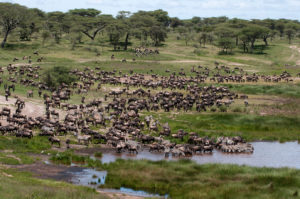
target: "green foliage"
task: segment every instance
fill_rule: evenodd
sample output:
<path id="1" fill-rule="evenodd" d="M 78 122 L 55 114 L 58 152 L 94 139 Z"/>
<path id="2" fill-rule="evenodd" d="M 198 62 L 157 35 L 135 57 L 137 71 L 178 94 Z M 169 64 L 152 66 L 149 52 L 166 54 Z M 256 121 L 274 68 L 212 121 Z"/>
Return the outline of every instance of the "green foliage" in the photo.
<path id="1" fill-rule="evenodd" d="M 201 136 L 217 137 L 218 136 L 234 136 L 239 135 L 249 141 L 254 140 L 299 140 L 300 138 L 299 132 L 300 126 L 300 118 L 296 117 L 278 116 L 280 115 L 272 116 L 262 116 L 250 114 L 238 113 L 229 113 L 215 112 L 217 113 L 201 114 L 195 116 L 195 114 L 186 114 L 182 113 L 174 117 L 166 114 L 160 114 L 160 122 L 164 123 L 168 122 L 173 132 L 177 132 L 180 128 L 188 132 L 197 132 Z"/>
<path id="2" fill-rule="evenodd" d="M 245 41 L 246 40 L 251 43 L 251 50 L 253 51 L 256 40 L 262 37 L 263 37 L 263 35 L 268 33 L 269 29 L 266 28 L 258 25 L 248 25 L 248 26 L 243 28 L 240 32 L 241 37 L 243 37 Z"/>
<path id="3" fill-rule="evenodd" d="M 241 40 L 244 48 L 244 52 L 248 52 L 248 44 L 252 53 L 254 50 L 255 42 L 261 39 L 268 47 L 268 38 L 273 39 L 278 32 L 282 38 L 285 34 L 290 42 L 295 35 L 299 35 L 300 25 L 299 21 L 282 19 L 276 20 L 269 19 L 261 20 L 256 20 L 228 19 L 226 16 L 206 18 L 194 17 L 192 19 L 182 20 L 176 18 L 170 18 L 165 10 L 144 11 L 140 11 L 133 13 L 122 11 L 115 17 L 108 15 L 101 14 L 101 11 L 92 8 L 86 9 L 74 9 L 67 12 L 52 12 L 46 13 L 37 9 L 30 9 L 16 4 L 0 3 L 0 25 L 4 31 L 3 48 L 7 40 L 7 36 L 15 29 L 18 29 L 19 37 L 21 41 L 29 41 L 33 38 L 43 37 L 43 43 L 51 37 L 56 44 L 60 44 L 65 37 L 71 41 L 72 49 L 74 49 L 77 43 L 84 42 L 86 38 L 90 39 L 90 44 L 95 44 L 95 39 L 100 35 L 107 35 L 110 42 L 115 48 L 119 45 L 121 40 L 124 41 L 124 50 L 126 50 L 129 43 L 129 39 L 135 38 L 139 39 L 141 45 L 149 45 L 160 46 L 168 36 L 167 32 L 176 32 L 181 34 L 181 38 L 184 38 L 186 45 L 193 40 L 195 32 L 199 33 L 197 40 L 201 45 L 205 46 L 209 41 L 210 45 L 217 36 L 218 39 L 227 38 L 235 39 L 235 45 L 238 46 Z M 152 43 L 147 40 L 151 37 Z"/>
<path id="4" fill-rule="evenodd" d="M 103 156 L 102 152 L 95 152 L 94 155 L 95 157 L 100 158 Z"/>
<path id="5" fill-rule="evenodd" d="M 42 44 L 44 45 L 47 39 L 50 38 L 50 32 L 48 31 L 43 31 L 41 37 L 42 35 Z"/>
<path id="6" fill-rule="evenodd" d="M 50 68 L 44 72 L 43 79 L 43 80 L 48 87 L 52 88 L 56 88 L 62 84 L 64 84 L 63 83 L 68 85 L 76 81 L 76 77 L 75 76 L 70 74 L 70 69 L 66 67 L 62 66 L 55 66 L 51 68 Z"/>
<path id="7" fill-rule="evenodd" d="M 51 146 L 47 138 L 40 137 L 36 136 L 35 135 L 32 139 L 22 138 L 0 137 L 0 150 L 13 150 L 14 152 L 21 153 L 29 152 L 34 153 L 39 153 L 43 150 L 47 150 L 51 148 Z"/>
<path id="8" fill-rule="evenodd" d="M 242 112 L 242 108 L 240 107 L 235 107 L 232 111 L 237 113 L 241 113 Z"/>
<path id="9" fill-rule="evenodd" d="M 1 44 L 1 48 L 4 48 L 5 45 L 9 34 L 20 25 L 21 22 L 26 20 L 27 15 L 28 16 L 26 12 L 26 7 L 20 6 L 19 4 L 1 3 L 0 4 L 0 26 L 1 26 L 4 33 L 4 38 Z"/>
<path id="10" fill-rule="evenodd" d="M 297 190 L 299 193 L 300 180 L 299 176 L 300 174 L 299 170 L 285 168 L 281 169 L 261 168 L 255 168 L 244 166 L 218 164 L 208 164 L 200 165 L 188 160 L 172 161 L 161 161 L 155 162 L 143 160 L 139 161 L 126 160 L 119 160 L 107 166 L 108 172 L 105 187 L 118 188 L 122 186 L 132 188 L 136 190 L 145 190 L 154 193 L 158 193 L 162 195 L 169 194 L 170 198 L 187 198 L 191 199 L 206 198 L 230 198 L 234 199 L 249 198 L 257 199 L 258 198 L 276 199 L 283 198 L 292 198 L 292 196 Z"/>
<path id="11" fill-rule="evenodd" d="M 222 49 L 221 54 L 226 54 L 230 53 L 228 54 L 232 53 L 232 49 L 236 46 L 235 45 L 234 41 L 230 38 L 220 38 L 217 43 L 218 46 Z"/>
<path id="12" fill-rule="evenodd" d="M 227 112 L 227 107 L 223 105 L 219 107 L 220 112 Z"/>
<path id="13" fill-rule="evenodd" d="M 300 84 L 286 84 L 266 85 L 244 85 L 236 84 L 232 85 L 228 84 L 223 84 L 232 90 L 235 91 L 246 94 L 252 94 L 256 95 L 260 94 L 269 95 L 277 95 L 281 96 L 294 97 L 299 98 L 300 96 Z"/>
<path id="14" fill-rule="evenodd" d="M 84 156 L 76 155 L 73 151 L 69 150 L 68 151 L 56 153 L 53 153 L 50 159 L 53 162 L 57 164 L 60 164 L 71 165 L 71 163 L 79 164 L 82 166 L 90 167 L 95 168 L 99 168 L 103 165 L 102 164 L 100 160 L 94 160 L 92 159 L 88 156 Z"/>
<path id="15" fill-rule="evenodd" d="M 154 46 L 158 46 L 162 44 L 161 43 L 165 41 L 165 38 L 167 38 L 167 34 L 164 28 L 165 27 L 159 26 L 153 26 L 150 30 L 150 36 L 154 43 Z"/>

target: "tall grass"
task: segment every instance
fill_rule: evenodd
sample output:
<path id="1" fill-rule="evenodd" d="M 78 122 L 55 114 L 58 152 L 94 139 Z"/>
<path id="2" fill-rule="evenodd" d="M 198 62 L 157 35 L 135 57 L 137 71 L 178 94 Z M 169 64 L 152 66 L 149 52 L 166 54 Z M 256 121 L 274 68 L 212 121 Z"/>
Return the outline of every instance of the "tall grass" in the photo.
<path id="1" fill-rule="evenodd" d="M 119 160 L 108 165 L 108 174 L 105 187 L 111 187 L 118 188 L 122 186 L 129 187 L 138 190 L 146 190 L 150 192 L 162 194 L 169 194 L 172 199 L 183 198 L 195 199 L 204 198 L 226 198 L 234 199 L 251 198 L 255 199 L 260 198 L 269 199 L 290 198 L 300 190 L 300 171 L 286 168 L 282 169 L 255 168 L 243 166 L 212 164 L 198 165 L 196 163 L 186 160 L 171 162 L 164 161 L 154 162 L 144 160 L 140 161 L 124 160 Z"/>

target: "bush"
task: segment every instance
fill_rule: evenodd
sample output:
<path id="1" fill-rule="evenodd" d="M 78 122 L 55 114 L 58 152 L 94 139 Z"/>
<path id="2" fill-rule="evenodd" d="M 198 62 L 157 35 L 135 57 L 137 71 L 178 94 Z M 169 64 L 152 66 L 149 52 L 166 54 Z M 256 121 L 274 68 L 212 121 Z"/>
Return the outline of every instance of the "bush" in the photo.
<path id="1" fill-rule="evenodd" d="M 225 106 L 220 106 L 219 108 L 221 112 L 227 112 L 227 107 Z"/>
<path id="2" fill-rule="evenodd" d="M 199 45 L 198 44 L 194 44 L 192 45 L 194 48 L 199 48 Z M 195 49 L 195 50 L 196 50 L 197 49 Z"/>
<path id="3" fill-rule="evenodd" d="M 204 55 L 207 53 L 198 48 L 195 49 L 194 49 L 193 53 L 199 56 Z"/>
<path id="4" fill-rule="evenodd" d="M 212 112 L 216 112 L 216 108 L 214 107 L 213 107 L 209 110 Z"/>
<path id="5" fill-rule="evenodd" d="M 234 55 L 234 54 L 231 50 L 231 52 L 220 51 L 219 50 L 218 55 Z"/>
<path id="6" fill-rule="evenodd" d="M 241 107 L 237 107 L 233 109 L 233 112 L 242 112 L 242 111 Z"/>
<path id="7" fill-rule="evenodd" d="M 43 80 L 49 88 L 56 88 L 63 83 L 67 84 L 68 85 L 76 81 L 76 77 L 74 75 L 70 74 L 70 72 L 69 68 L 62 66 L 55 66 L 45 71 L 44 75 L 43 76 Z"/>
<path id="8" fill-rule="evenodd" d="M 95 157 L 102 158 L 103 155 L 102 152 L 95 152 L 94 155 Z"/>

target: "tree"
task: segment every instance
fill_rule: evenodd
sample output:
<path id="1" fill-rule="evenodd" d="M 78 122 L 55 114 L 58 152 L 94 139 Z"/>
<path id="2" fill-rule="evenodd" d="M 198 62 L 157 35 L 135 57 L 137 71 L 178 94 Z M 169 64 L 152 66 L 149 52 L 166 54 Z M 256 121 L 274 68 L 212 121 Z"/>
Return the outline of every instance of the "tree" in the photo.
<path id="1" fill-rule="evenodd" d="M 285 33 L 288 39 L 289 43 L 290 44 L 291 44 L 291 40 L 292 40 L 295 34 L 295 30 L 294 30 L 290 28 L 288 29 L 287 30 L 286 28 Z"/>
<path id="2" fill-rule="evenodd" d="M 38 33 L 40 30 L 42 26 L 43 21 L 45 21 L 46 17 L 45 13 L 42 11 L 38 9 L 28 9 L 27 12 L 27 17 L 20 22 L 19 26 L 20 40 L 23 41 L 30 41 L 34 33 Z"/>
<path id="3" fill-rule="evenodd" d="M 226 37 L 222 37 L 224 38 L 220 38 L 217 43 L 218 46 L 222 49 L 222 53 L 228 54 L 228 50 L 230 50 L 231 53 L 233 48 L 234 48 L 235 44 L 234 40 L 232 38 Z"/>
<path id="4" fill-rule="evenodd" d="M 157 10 L 148 12 L 150 16 L 153 16 L 160 25 L 166 27 L 170 25 L 170 20 L 171 22 L 169 15 L 168 17 L 168 12 L 165 11 L 161 9 Z"/>
<path id="5" fill-rule="evenodd" d="M 152 30 L 154 26 L 160 26 L 160 24 L 155 17 L 148 12 L 142 11 L 138 11 L 140 12 L 135 13 L 130 17 L 131 31 L 133 36 L 134 36 L 141 41 L 141 45 L 147 44 L 148 36 L 149 38 L 150 34 L 151 28 Z"/>
<path id="6" fill-rule="evenodd" d="M 22 21 L 23 20 L 25 20 L 27 16 L 26 15 L 27 8 L 19 5 L 17 4 L 4 3 L 0 3 L 0 26 L 2 26 L 2 29 L 4 33 L 4 38 L 1 44 L 1 48 L 4 48 L 7 41 L 8 36 L 13 30 L 17 28 Z"/>
<path id="7" fill-rule="evenodd" d="M 44 46 L 45 43 L 48 38 L 50 38 L 50 34 L 49 31 L 43 31 L 42 34 L 42 45 Z"/>
<path id="8" fill-rule="evenodd" d="M 117 46 L 120 44 L 120 40 L 121 38 L 125 33 L 126 28 L 124 24 L 117 20 L 114 21 L 114 22 L 107 27 L 107 35 L 108 33 L 110 43 L 114 46 L 114 50 L 117 50 Z"/>
<path id="9" fill-rule="evenodd" d="M 249 41 L 250 41 L 251 47 L 251 51 L 255 50 L 254 49 L 254 45 L 256 40 L 262 37 L 266 30 L 265 28 L 258 25 L 253 25 L 251 24 L 241 30 L 240 34 L 244 36 L 244 42 L 246 37 L 248 42 Z"/>
<path id="10" fill-rule="evenodd" d="M 62 36 L 63 32 L 69 32 L 70 26 L 66 25 L 68 23 L 66 19 L 66 14 L 62 12 L 49 12 L 51 13 L 47 13 L 47 19 L 44 24 L 44 28 L 45 32 L 49 32 L 52 37 L 57 44 L 59 44 Z"/>
<path id="11" fill-rule="evenodd" d="M 203 32 L 199 34 L 201 35 L 198 36 L 198 41 L 200 45 L 201 47 L 203 43 L 204 48 L 208 39 L 208 33 L 204 32 Z"/>
<path id="12" fill-rule="evenodd" d="M 280 37 L 283 37 L 284 32 L 285 28 L 285 24 L 281 22 L 280 22 L 278 23 L 277 23 L 275 27 L 277 31 L 278 30 L 280 34 Z"/>
<path id="13" fill-rule="evenodd" d="M 164 28 L 160 26 L 153 26 L 150 30 L 150 36 L 154 43 L 154 46 L 158 46 L 162 43 L 161 42 L 165 41 L 165 38 L 167 38 L 167 34 Z"/>
<path id="14" fill-rule="evenodd" d="M 175 28 L 180 26 L 183 25 L 182 21 L 176 17 L 174 18 L 169 19 L 171 20 L 170 25 L 174 30 Z"/>
<path id="15" fill-rule="evenodd" d="M 182 37 L 184 39 L 185 43 L 186 47 L 187 46 L 189 41 L 193 40 L 194 36 L 195 35 L 187 30 L 189 29 L 184 28 L 186 27 L 180 26 L 178 29 L 178 30 L 180 37 Z"/>
<path id="16" fill-rule="evenodd" d="M 203 20 L 199 17 L 193 17 L 191 20 L 192 23 L 195 24 L 200 24 L 202 21 Z"/>
<path id="17" fill-rule="evenodd" d="M 69 14 L 70 18 L 69 21 L 72 21 L 74 26 L 77 26 L 77 30 L 80 31 L 92 40 L 94 41 L 98 33 L 104 29 L 107 25 L 109 21 L 113 19 L 114 18 L 110 15 L 100 15 L 101 11 L 100 11 L 93 9 L 73 9 L 75 10 L 70 10 L 68 14 Z"/>
<path id="18" fill-rule="evenodd" d="M 272 31 L 268 28 L 263 27 L 262 31 L 261 36 L 265 44 L 265 46 L 268 46 L 268 38 L 272 36 L 271 35 Z"/>
<path id="19" fill-rule="evenodd" d="M 299 22 L 295 22 L 289 21 L 291 22 L 287 23 L 285 27 L 286 27 L 285 32 L 284 32 L 287 37 L 289 41 L 289 44 L 291 44 L 291 41 L 299 30 L 300 30 L 300 26 Z"/>
<path id="20" fill-rule="evenodd" d="M 243 51 L 244 53 L 247 52 L 248 54 L 249 50 L 249 47 L 248 49 L 249 45 L 250 39 L 246 34 L 241 33 L 239 37 L 242 42 Z"/>
<path id="21" fill-rule="evenodd" d="M 116 18 L 121 22 L 119 23 L 123 23 L 123 28 L 125 33 L 124 50 L 127 50 L 129 42 L 130 35 L 131 35 L 133 31 L 132 30 L 132 24 L 129 17 L 130 17 L 131 13 L 128 11 L 120 11 Z"/>

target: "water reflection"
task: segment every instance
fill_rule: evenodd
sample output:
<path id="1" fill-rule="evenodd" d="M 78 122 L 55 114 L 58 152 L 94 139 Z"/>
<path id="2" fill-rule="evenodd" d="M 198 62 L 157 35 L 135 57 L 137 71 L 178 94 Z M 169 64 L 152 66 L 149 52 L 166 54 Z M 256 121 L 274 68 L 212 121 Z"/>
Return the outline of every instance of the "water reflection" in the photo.
<path id="1" fill-rule="evenodd" d="M 253 166 L 260 167 L 272 167 L 276 168 L 283 167 L 287 167 L 300 169 L 300 144 L 297 142 L 288 142 L 284 143 L 274 142 L 254 142 L 250 144 L 252 144 L 254 148 L 254 153 L 250 154 L 233 154 L 223 153 L 219 151 L 214 150 L 212 154 L 207 154 L 195 155 L 186 159 L 190 159 L 200 164 L 211 163 L 233 164 Z M 162 160 L 166 159 L 163 153 L 151 153 L 146 150 L 142 150 L 138 155 L 134 155 L 125 153 L 120 154 L 112 152 L 104 153 L 102 159 L 101 159 L 103 163 L 108 163 L 116 161 L 116 159 L 120 158 L 125 159 L 145 159 L 155 161 Z M 169 157 L 167 160 L 177 160 L 178 158 Z"/>

